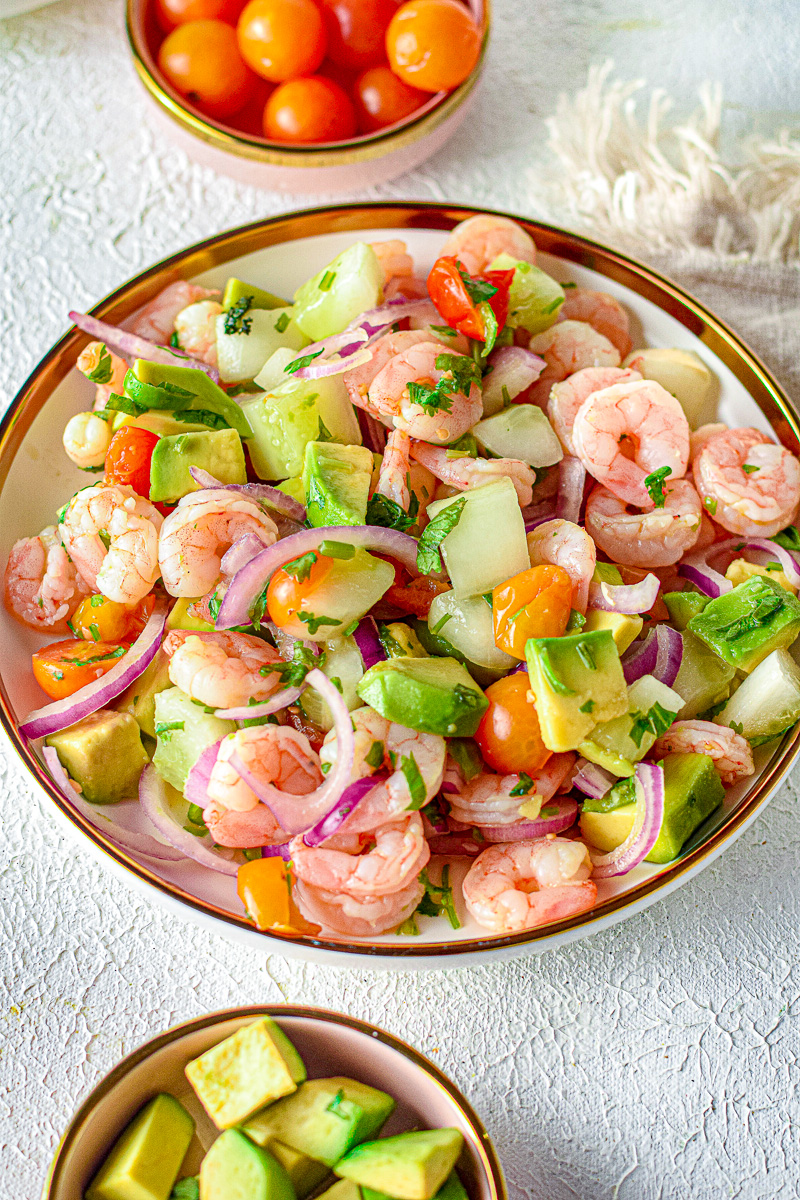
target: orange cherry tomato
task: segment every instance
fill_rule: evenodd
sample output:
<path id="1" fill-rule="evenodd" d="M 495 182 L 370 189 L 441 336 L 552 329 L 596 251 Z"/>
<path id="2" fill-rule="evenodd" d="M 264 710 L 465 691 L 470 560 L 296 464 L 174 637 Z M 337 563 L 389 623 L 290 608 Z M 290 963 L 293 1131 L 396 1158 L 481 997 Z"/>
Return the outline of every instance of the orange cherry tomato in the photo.
<path id="1" fill-rule="evenodd" d="M 498 648 L 520 659 L 525 660 L 525 644 L 529 638 L 555 637 L 564 635 L 571 611 L 572 585 L 569 575 L 562 567 L 544 564 L 524 571 L 495 588 L 492 593 L 494 632 Z"/>
<path id="2" fill-rule="evenodd" d="M 128 484 L 138 495 L 148 498 L 150 493 L 150 467 L 153 450 L 160 439 L 157 435 L 148 430 L 134 426 L 122 426 L 113 436 L 109 445 L 105 462 L 105 478 L 107 483 Z"/>
<path id="3" fill-rule="evenodd" d="M 421 576 L 412 579 L 406 570 L 391 560 L 384 558 L 384 561 L 389 561 L 395 570 L 394 582 L 384 595 L 383 600 L 393 607 L 422 619 L 427 619 L 432 601 L 437 595 L 451 589 L 448 584 L 427 576 Z M 385 557 L 380 554 L 375 557 Z"/>
<path id="4" fill-rule="evenodd" d="M 486 271 L 481 277 L 471 277 L 456 257 L 444 256 L 436 260 L 426 282 L 430 298 L 448 325 L 467 336 L 482 341 L 487 341 L 487 314 L 481 307 L 486 303 L 494 315 L 498 332 L 504 327 L 508 315 L 509 291 L 515 270 Z"/>
<path id="5" fill-rule="evenodd" d="M 239 48 L 246 63 L 259 75 L 274 83 L 279 83 L 314 73 L 325 58 L 327 40 L 322 13 L 314 0 L 250 0 L 240 16 L 237 27 Z"/>
<path id="6" fill-rule="evenodd" d="M 399 8 L 392 19 L 386 34 L 386 51 L 391 68 L 405 83 L 428 92 L 448 91 L 456 87 L 464 81 L 476 65 L 481 48 L 481 33 L 469 10 L 458 0 L 410 0 Z"/>
<path id="7" fill-rule="evenodd" d="M 287 564 L 287 569 L 279 569 L 273 575 L 267 588 L 267 609 L 270 619 L 279 627 L 296 637 L 307 637 L 310 631 L 308 622 L 304 622 L 295 614 L 306 611 L 317 617 L 328 615 L 315 606 L 315 596 L 331 571 L 334 559 L 313 551 L 315 561 L 303 563 L 304 555 L 293 564 Z"/>
<path id="8" fill-rule="evenodd" d="M 484 690 L 490 704 L 480 722 L 475 739 L 487 764 L 494 770 L 502 774 L 525 772 L 532 775 L 546 764 L 552 753 L 543 743 L 535 705 L 529 697 L 530 687 L 528 672 L 520 671 L 502 678 Z"/>
<path id="9" fill-rule="evenodd" d="M 32 655 L 32 668 L 35 679 L 48 696 L 55 700 L 67 697 L 107 673 L 120 661 L 128 647 L 101 641 L 97 642 L 78 639 L 67 639 L 44 647 Z"/>
<path id="10" fill-rule="evenodd" d="M 159 23 L 164 30 L 169 31 L 181 24 L 191 21 L 207 19 L 217 19 L 235 25 L 246 0 L 157 0 L 156 13 Z"/>
<path id="11" fill-rule="evenodd" d="M 70 625 L 75 635 L 82 639 L 97 642 L 120 643 L 128 639 L 135 611 L 126 605 L 111 600 L 101 594 L 95 594 L 83 600 L 71 618 Z"/>
<path id="12" fill-rule="evenodd" d="M 219 20 L 199 20 L 180 25 L 167 36 L 160 48 L 158 59 L 159 68 L 177 91 L 211 117 L 221 119 L 231 116 L 242 108 L 249 98 L 253 79 L 240 54 L 235 31 L 231 25 Z"/>
<path id="13" fill-rule="evenodd" d="M 370 67 L 355 79 L 354 94 L 360 131 L 372 132 L 404 119 L 428 101 L 430 95 L 404 83 L 385 65 Z"/>
<path id="14" fill-rule="evenodd" d="M 127 633 L 122 640 L 128 642 L 135 641 L 143 630 L 153 610 L 156 597 L 151 593 L 140 602 L 138 606 L 129 613 L 129 623 Z"/>
<path id="15" fill-rule="evenodd" d="M 327 55 L 337 65 L 357 70 L 383 62 L 385 55 L 385 35 L 390 22 L 397 9 L 396 0 L 320 0 L 327 32 Z"/>
<path id="16" fill-rule="evenodd" d="M 292 875 L 290 867 L 279 856 L 255 859 L 244 863 L 237 872 L 237 892 L 246 912 L 260 931 L 269 930 L 288 933 L 318 933 L 321 927 L 308 923 L 295 905 L 292 895 Z"/>
<path id="17" fill-rule="evenodd" d="M 271 94 L 264 111 L 264 134 L 268 139 L 300 144 L 339 141 L 351 138 L 356 133 L 356 120 L 354 107 L 344 90 L 331 80 L 321 76 L 311 76 L 282 84 Z"/>

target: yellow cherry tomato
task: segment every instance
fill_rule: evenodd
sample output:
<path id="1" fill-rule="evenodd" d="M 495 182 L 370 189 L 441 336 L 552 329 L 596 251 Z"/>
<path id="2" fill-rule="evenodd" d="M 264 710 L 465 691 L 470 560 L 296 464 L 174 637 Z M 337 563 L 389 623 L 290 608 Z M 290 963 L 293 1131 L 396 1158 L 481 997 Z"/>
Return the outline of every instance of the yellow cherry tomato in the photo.
<path id="1" fill-rule="evenodd" d="M 237 875 L 237 892 L 246 911 L 260 931 L 273 931 L 289 933 L 318 933 L 320 928 L 307 922 L 297 908 L 292 897 L 292 874 L 289 865 L 278 856 L 251 860 L 239 867 Z"/>
<path id="2" fill-rule="evenodd" d="M 525 644 L 529 638 L 561 636 L 565 633 L 571 610 L 572 584 L 569 576 L 563 568 L 546 563 L 524 571 L 495 588 L 492 593 L 494 632 L 498 648 L 520 659 L 525 660 Z"/>

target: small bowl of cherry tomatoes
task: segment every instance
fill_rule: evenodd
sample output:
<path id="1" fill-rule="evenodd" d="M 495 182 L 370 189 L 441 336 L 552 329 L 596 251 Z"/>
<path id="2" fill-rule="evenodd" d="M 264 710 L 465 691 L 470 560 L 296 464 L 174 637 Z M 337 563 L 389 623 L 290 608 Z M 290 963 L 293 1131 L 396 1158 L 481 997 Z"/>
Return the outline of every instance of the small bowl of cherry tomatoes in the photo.
<path id="1" fill-rule="evenodd" d="M 243 182 L 277 190 L 308 193 L 347 190 L 374 185 L 412 169 L 444 145 L 466 115 L 482 69 L 489 32 L 489 0 L 127 0 L 127 30 L 137 72 L 156 105 L 163 127 L 195 159 Z"/>

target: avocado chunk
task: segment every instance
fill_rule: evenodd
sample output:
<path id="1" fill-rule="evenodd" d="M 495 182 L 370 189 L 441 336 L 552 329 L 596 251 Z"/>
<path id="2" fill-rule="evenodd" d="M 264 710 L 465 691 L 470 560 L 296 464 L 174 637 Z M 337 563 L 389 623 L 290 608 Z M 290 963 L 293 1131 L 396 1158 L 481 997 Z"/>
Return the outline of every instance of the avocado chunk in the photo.
<path id="1" fill-rule="evenodd" d="M 327 1165 L 318 1161 L 286 1144 L 272 1138 L 269 1143 L 269 1151 L 285 1170 L 290 1180 L 298 1200 L 305 1200 L 331 1173 Z"/>
<path id="2" fill-rule="evenodd" d="M 153 449 L 150 471 L 150 500 L 172 502 L 200 488 L 189 473 L 192 466 L 206 470 L 223 484 L 244 484 L 247 480 L 245 458 L 239 435 L 232 428 L 214 431 L 183 433 L 177 436 L 162 437 Z"/>
<path id="3" fill-rule="evenodd" d="M 402 621 L 384 623 L 379 628 L 379 636 L 384 650 L 389 658 L 400 657 L 425 658 L 430 656 L 421 641 L 414 628 Z"/>
<path id="4" fill-rule="evenodd" d="M 663 593 L 663 599 L 668 610 L 671 622 L 679 631 L 684 631 L 692 618 L 702 612 L 709 602 L 710 598 L 697 592 L 684 591 Z"/>
<path id="5" fill-rule="evenodd" d="M 590 738 L 581 743 L 579 749 L 583 756 L 618 775 L 632 776 L 635 763 L 643 759 L 658 737 L 670 727 L 683 703 L 681 696 L 651 675 L 644 675 L 628 687 L 628 713 L 599 725 L 592 730 Z"/>
<path id="6" fill-rule="evenodd" d="M 125 395 L 139 404 L 151 408 L 185 412 L 196 411 L 209 412 L 219 417 L 242 437 L 250 437 L 251 429 L 240 405 L 221 388 L 204 372 L 195 368 L 156 363 L 141 359 L 136 359 L 131 370 L 127 372 L 124 384 Z"/>
<path id="7" fill-rule="evenodd" d="M 700 613 L 690 619 L 686 628 L 734 668 L 749 673 L 774 650 L 788 648 L 800 634 L 800 601 L 783 587 L 762 576 L 752 576 L 728 593 L 711 600 Z"/>
<path id="8" fill-rule="evenodd" d="M 593 846 L 605 853 L 609 853 L 623 843 L 629 835 L 633 827 L 636 811 L 635 803 L 631 803 L 602 812 L 584 807 L 579 820 L 581 835 Z"/>
<path id="9" fill-rule="evenodd" d="M 296 1200 L 287 1172 L 269 1152 L 254 1144 L 239 1130 L 227 1129 L 212 1145 L 202 1161 L 199 1178 L 200 1188 L 200 1200 Z"/>
<path id="10" fill-rule="evenodd" d="M 183 790 L 189 772 L 205 749 L 236 729 L 235 722 L 220 719 L 207 712 L 176 686 L 156 693 L 154 701 L 154 728 L 158 743 L 153 759 L 153 764 L 161 777 L 179 791 Z"/>
<path id="11" fill-rule="evenodd" d="M 295 1093 L 257 1113 L 243 1128 L 248 1136 L 260 1145 L 271 1145 L 274 1138 L 320 1162 L 332 1166 L 355 1144 L 376 1135 L 395 1107 L 395 1101 L 387 1094 L 346 1077 L 333 1077 L 303 1082 Z"/>
<path id="12" fill-rule="evenodd" d="M 577 748 L 597 724 L 627 714 L 628 696 L 618 650 L 609 629 L 552 638 L 530 639 L 525 646 L 531 687 L 534 694 L 543 741 L 549 749 L 559 752 Z"/>
<path id="13" fill-rule="evenodd" d="M 419 731 L 444 736 L 470 737 L 476 732 L 482 716 L 488 707 L 488 700 L 463 665 L 453 658 L 421 658 L 399 657 L 376 663 L 366 672 L 357 689 L 359 695 L 365 702 L 388 720 Z"/>
<path id="14" fill-rule="evenodd" d="M 463 1135 L 455 1128 L 440 1129 L 405 1133 L 363 1144 L 353 1149 L 333 1168 L 338 1176 L 404 1200 L 432 1200 L 453 1169 L 461 1151 Z"/>
<path id="15" fill-rule="evenodd" d="M 308 519 L 312 526 L 319 527 L 338 525 L 361 525 L 365 523 L 373 465 L 372 453 L 363 446 L 340 445 L 336 443 L 313 441 L 306 444 L 303 477 L 303 483 Z"/>
<path id="16" fill-rule="evenodd" d="M 358 1185 L 349 1180 L 338 1180 L 316 1199 L 318 1200 L 362 1200 L 363 1195 L 362 1190 Z"/>
<path id="17" fill-rule="evenodd" d="M 790 591 L 793 595 L 797 595 L 797 588 L 791 584 L 785 572 L 779 569 L 779 565 L 774 562 L 764 566 L 751 563 L 743 558 L 739 558 L 732 561 L 728 566 L 724 575 L 735 587 L 756 574 L 767 578 Z"/>
<path id="18" fill-rule="evenodd" d="M 172 687 L 168 672 L 169 658 L 160 648 L 155 657 L 145 670 L 116 701 L 116 707 L 121 712 L 130 714 L 138 724 L 142 732 L 155 739 L 155 698 L 158 693 Z"/>
<path id="19" fill-rule="evenodd" d="M 367 1186 L 360 1186 L 347 1179 L 342 1179 L 330 1187 L 317 1200 L 394 1200 L 385 1192 L 379 1191 Z M 433 1200 L 468 1200 L 468 1195 L 456 1172 L 452 1171 L 435 1196 Z"/>
<path id="20" fill-rule="evenodd" d="M 140 728 L 133 716 L 128 713 L 107 709 L 101 709 L 77 723 L 47 737 L 44 742 L 55 749 L 62 765 L 73 780 L 80 785 L 84 799 L 95 804 L 111 804 L 138 796 L 139 776 L 149 760 L 141 740 Z"/>
<path id="21" fill-rule="evenodd" d="M 188 598 L 180 598 L 174 604 L 167 618 L 166 626 L 167 630 L 179 629 L 202 632 L 213 632 L 214 628 L 212 623 L 202 618 L 190 614 L 188 610 L 193 605 L 198 603 L 198 599 Z"/>
<path id="22" fill-rule="evenodd" d="M 150 1100 L 121 1134 L 85 1193 L 85 1200 L 168 1200 L 194 1133 L 194 1121 L 175 1098 L 167 1094 L 158 1094 Z"/>
<path id="23" fill-rule="evenodd" d="M 236 277 L 232 277 L 227 280 L 222 299 L 222 307 L 226 311 L 238 303 L 245 297 L 250 300 L 250 308 L 257 309 L 272 310 L 288 306 L 290 302 L 252 284 L 244 282 Z"/>
<path id="24" fill-rule="evenodd" d="M 123 412 L 115 412 L 111 424 L 112 433 L 121 428 L 128 426 L 146 429 L 162 437 L 166 436 L 177 435 L 188 432 L 201 432 L 206 430 L 207 426 L 201 423 L 192 421 L 190 412 L 178 417 L 171 412 L 154 409 L 150 409 L 135 417 Z"/>
<path id="25" fill-rule="evenodd" d="M 587 613 L 582 632 L 590 632 L 607 629 L 611 632 L 620 655 L 624 654 L 641 632 L 644 624 L 642 616 L 625 614 L 596 609 L 592 609 Z"/>
<path id="26" fill-rule="evenodd" d="M 265 1017 L 242 1028 L 187 1065 L 185 1074 L 212 1120 L 223 1129 L 243 1122 L 260 1108 L 295 1091 L 298 1082 L 305 1079 L 305 1067 L 291 1042 L 271 1018 Z"/>

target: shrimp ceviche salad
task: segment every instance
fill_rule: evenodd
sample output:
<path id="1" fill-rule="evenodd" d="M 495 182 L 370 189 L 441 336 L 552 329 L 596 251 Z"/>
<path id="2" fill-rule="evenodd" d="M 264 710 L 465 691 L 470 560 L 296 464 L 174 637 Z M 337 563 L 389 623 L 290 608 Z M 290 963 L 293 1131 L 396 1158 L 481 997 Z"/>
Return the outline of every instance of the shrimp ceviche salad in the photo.
<path id="1" fill-rule="evenodd" d="M 70 802 L 138 857 L 234 876 L 245 911 L 258 929 L 341 938 L 417 933 L 437 918 L 458 928 L 467 915 L 491 935 L 510 935 L 591 910 L 605 879 L 674 859 L 735 785 L 755 772 L 753 749 L 779 736 L 800 718 L 800 672 L 790 651 L 800 631 L 799 461 L 757 429 L 700 423 L 712 379 L 702 360 L 683 349 L 632 348 L 626 311 L 612 296 L 555 280 L 535 265 L 535 243 L 516 222 L 487 214 L 457 225 L 425 279 L 400 241 L 351 245 L 288 300 L 231 278 L 222 294 L 184 282 L 171 284 L 122 329 L 71 313 L 92 340 L 76 364 L 95 388 L 94 405 L 67 422 L 63 445 L 73 463 L 93 474 L 40 533 L 15 544 L 5 570 L 5 604 L 16 618 L 44 635 L 31 667 L 49 702 L 21 722 Z M 107 806 L 133 800 L 139 820 L 129 829 Z"/>

